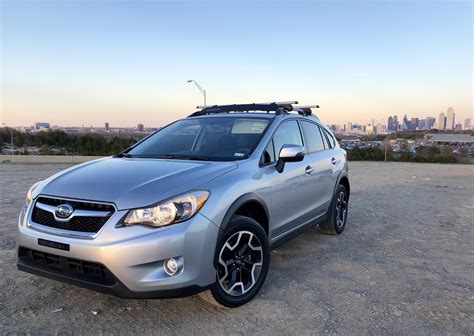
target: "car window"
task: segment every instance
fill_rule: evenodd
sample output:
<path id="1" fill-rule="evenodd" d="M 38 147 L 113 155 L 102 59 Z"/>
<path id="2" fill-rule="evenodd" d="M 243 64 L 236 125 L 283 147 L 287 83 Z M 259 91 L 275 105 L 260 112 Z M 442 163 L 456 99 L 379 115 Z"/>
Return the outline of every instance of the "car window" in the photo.
<path id="1" fill-rule="evenodd" d="M 334 147 L 334 139 L 330 133 L 325 130 L 326 129 L 321 128 L 321 131 L 324 136 L 323 136 L 325 144 L 326 149 L 330 149 Z"/>
<path id="2" fill-rule="evenodd" d="M 302 146 L 302 140 L 298 124 L 296 120 L 289 120 L 291 121 L 286 121 L 280 124 L 278 128 L 275 132 L 273 136 L 273 141 L 275 153 L 274 155 L 278 157 L 282 146 L 286 144 L 291 144 L 298 145 Z"/>
<path id="3" fill-rule="evenodd" d="M 315 124 L 310 122 L 302 121 L 301 123 L 307 152 L 309 153 L 324 150 L 325 148 L 319 126 Z"/>
<path id="4" fill-rule="evenodd" d="M 261 161 L 261 165 L 266 165 L 275 161 L 275 152 L 274 148 L 273 139 L 271 139 L 267 145 L 262 155 Z"/>
<path id="5" fill-rule="evenodd" d="M 127 155 L 132 157 L 180 159 L 218 161 L 240 160 L 248 157 L 259 142 L 269 124 L 269 120 L 261 118 L 233 118 L 207 117 L 203 118 L 192 118 L 180 120 L 160 130 L 128 151 Z"/>

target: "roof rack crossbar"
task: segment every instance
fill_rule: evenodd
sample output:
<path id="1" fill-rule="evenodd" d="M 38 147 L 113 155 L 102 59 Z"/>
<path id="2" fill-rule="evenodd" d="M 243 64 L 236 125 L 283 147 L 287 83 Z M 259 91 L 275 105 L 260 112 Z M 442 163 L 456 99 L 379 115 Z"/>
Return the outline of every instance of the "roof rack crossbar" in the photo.
<path id="1" fill-rule="evenodd" d="M 292 103 L 298 103 L 296 102 L 274 102 L 272 103 L 263 103 L 241 104 L 222 105 L 204 106 L 198 106 L 198 108 L 203 108 L 199 111 L 195 112 L 188 117 L 191 117 L 212 114 L 235 112 L 261 111 L 266 112 L 275 112 L 276 115 L 283 114 L 293 109 Z"/>
<path id="2" fill-rule="evenodd" d="M 201 116 L 206 115 L 224 113 L 239 112 L 260 111 L 269 113 L 270 112 L 275 112 L 275 115 L 279 115 L 286 114 L 291 111 L 294 111 L 301 115 L 309 116 L 312 115 L 311 108 L 319 108 L 319 105 L 297 105 L 298 101 L 285 101 L 283 102 L 273 102 L 261 103 L 241 104 L 219 105 L 213 105 L 197 106 L 197 108 L 201 110 L 195 112 L 188 116 L 189 117 Z"/>
<path id="3" fill-rule="evenodd" d="M 295 111 L 302 115 L 312 115 L 312 108 L 319 108 L 319 105 L 300 105 L 298 106 L 294 106 L 293 109 Z"/>

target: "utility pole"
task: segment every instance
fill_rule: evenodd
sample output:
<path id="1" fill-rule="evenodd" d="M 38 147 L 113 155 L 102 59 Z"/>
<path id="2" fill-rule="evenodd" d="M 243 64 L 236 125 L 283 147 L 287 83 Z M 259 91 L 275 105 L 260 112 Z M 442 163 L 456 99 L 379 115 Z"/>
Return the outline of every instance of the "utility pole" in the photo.
<path id="1" fill-rule="evenodd" d="M 203 96 L 204 100 L 204 106 L 206 106 L 206 91 L 194 80 L 189 80 L 186 82 L 190 83 L 194 83 L 199 90 Z"/>

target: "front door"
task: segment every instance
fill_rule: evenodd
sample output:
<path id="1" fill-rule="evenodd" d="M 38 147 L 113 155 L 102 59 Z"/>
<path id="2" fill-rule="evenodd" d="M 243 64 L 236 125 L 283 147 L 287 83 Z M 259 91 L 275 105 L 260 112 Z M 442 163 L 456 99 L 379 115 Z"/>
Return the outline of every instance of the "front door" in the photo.
<path id="1" fill-rule="evenodd" d="M 277 160 L 281 147 L 286 144 L 303 145 L 302 137 L 297 120 L 293 119 L 281 123 L 275 132 L 267 147 L 265 155 L 270 156 L 270 163 L 262 169 L 268 178 L 271 194 L 271 240 L 307 221 L 312 217 L 315 211 L 315 204 L 313 199 L 308 196 L 314 187 L 312 182 L 313 180 L 313 161 L 309 155 L 305 155 L 304 159 L 300 162 L 290 162 L 286 163 L 283 172 L 279 173 L 275 168 L 275 164 Z"/>

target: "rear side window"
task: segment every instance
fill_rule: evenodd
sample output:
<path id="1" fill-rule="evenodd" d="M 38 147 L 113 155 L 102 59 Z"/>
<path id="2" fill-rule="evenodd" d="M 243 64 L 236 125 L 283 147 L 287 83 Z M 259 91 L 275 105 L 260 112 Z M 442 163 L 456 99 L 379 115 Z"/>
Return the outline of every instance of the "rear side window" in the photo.
<path id="1" fill-rule="evenodd" d="M 324 136 L 322 137 L 324 137 L 326 149 L 329 149 L 334 148 L 334 139 L 332 135 L 328 132 L 325 129 L 321 128 L 321 131 Z"/>
<path id="2" fill-rule="evenodd" d="M 305 141 L 306 149 L 308 153 L 324 150 L 325 146 L 323 143 L 323 138 L 322 138 L 319 126 L 315 124 L 310 122 L 302 121 L 301 124 L 304 137 Z"/>
<path id="3" fill-rule="evenodd" d="M 275 132 L 273 136 L 273 140 L 275 153 L 275 156 L 278 157 L 282 146 L 286 144 L 291 144 L 298 145 L 302 146 L 302 140 L 298 124 L 296 120 L 289 120 L 291 121 L 286 121 L 281 124 Z"/>

